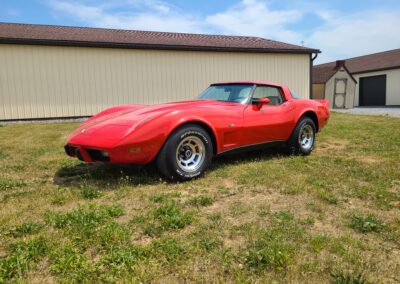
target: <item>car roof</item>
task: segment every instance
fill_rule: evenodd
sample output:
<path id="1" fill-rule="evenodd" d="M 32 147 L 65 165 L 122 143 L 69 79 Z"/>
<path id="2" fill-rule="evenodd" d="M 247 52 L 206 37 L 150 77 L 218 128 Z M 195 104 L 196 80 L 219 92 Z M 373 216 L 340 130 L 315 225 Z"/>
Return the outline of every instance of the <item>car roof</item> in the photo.
<path id="1" fill-rule="evenodd" d="M 251 80 L 247 81 L 233 81 L 221 82 L 210 84 L 213 85 L 231 84 L 248 84 L 265 85 L 280 87 L 283 87 L 283 85 L 278 83 L 271 82 L 265 81 L 258 81 Z"/>

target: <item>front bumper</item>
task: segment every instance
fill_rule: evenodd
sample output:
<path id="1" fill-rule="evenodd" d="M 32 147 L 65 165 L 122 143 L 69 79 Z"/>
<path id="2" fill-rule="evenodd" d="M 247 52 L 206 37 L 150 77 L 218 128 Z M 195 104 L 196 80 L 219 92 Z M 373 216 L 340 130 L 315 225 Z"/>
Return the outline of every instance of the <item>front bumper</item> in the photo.
<path id="1" fill-rule="evenodd" d="M 95 149 L 92 149 L 76 146 L 65 145 L 64 148 L 67 155 L 71 157 L 77 157 L 79 160 L 87 162 L 108 162 L 110 161 L 110 157 L 107 151 Z"/>
<path id="2" fill-rule="evenodd" d="M 126 145 L 121 145 L 117 147 L 107 148 L 99 146 L 73 144 L 69 143 L 63 147 L 67 155 L 71 157 L 77 158 L 82 161 L 90 163 L 95 162 L 106 162 L 116 164 L 132 164 L 143 165 L 151 162 L 154 158 L 158 151 L 158 147 L 154 145 L 148 143 L 144 144 Z"/>

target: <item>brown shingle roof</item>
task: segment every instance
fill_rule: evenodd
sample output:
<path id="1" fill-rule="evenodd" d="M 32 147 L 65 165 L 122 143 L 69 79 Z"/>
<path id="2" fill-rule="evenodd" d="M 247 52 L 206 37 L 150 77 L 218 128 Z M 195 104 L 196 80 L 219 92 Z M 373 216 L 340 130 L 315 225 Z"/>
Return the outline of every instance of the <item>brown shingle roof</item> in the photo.
<path id="1" fill-rule="evenodd" d="M 334 67 L 330 66 L 319 67 L 315 66 L 312 69 L 312 83 L 315 84 L 319 84 L 327 82 L 337 71 L 338 70 Z"/>
<path id="2" fill-rule="evenodd" d="M 400 49 L 396 49 L 383 52 L 352 58 L 345 60 L 347 67 L 350 73 L 354 74 L 374 71 L 385 70 L 389 69 L 400 68 Z M 312 69 L 318 70 L 316 72 L 316 76 L 321 76 L 317 74 L 324 73 L 330 68 L 334 68 L 336 63 L 334 62 L 329 62 L 321 65 L 317 65 Z"/>
<path id="3" fill-rule="evenodd" d="M 325 83 L 340 69 L 344 69 L 344 71 L 348 73 L 353 81 L 357 83 L 355 79 L 349 71 L 347 67 L 347 62 L 343 60 L 339 60 L 334 63 L 326 66 L 318 65 L 313 67 L 312 72 L 312 83 L 314 84 L 318 84 Z"/>
<path id="4" fill-rule="evenodd" d="M 137 48 L 164 49 L 202 50 L 221 51 L 268 52 L 297 53 L 312 53 L 319 52 L 319 50 L 256 37 L 242 36 L 231 36 L 179 33 L 159 32 L 128 30 L 73 27 L 62 26 L 40 25 L 5 23 L 0 23 L 0 43 L 42 44 L 49 45 L 95 46 L 104 47 Z"/>

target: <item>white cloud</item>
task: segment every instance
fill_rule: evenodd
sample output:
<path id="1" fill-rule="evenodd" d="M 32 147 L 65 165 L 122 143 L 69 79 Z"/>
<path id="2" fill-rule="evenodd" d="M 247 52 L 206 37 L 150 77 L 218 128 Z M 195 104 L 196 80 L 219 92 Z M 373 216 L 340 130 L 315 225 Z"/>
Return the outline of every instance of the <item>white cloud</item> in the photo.
<path id="1" fill-rule="evenodd" d="M 161 31 L 197 32 L 204 32 L 199 23 L 202 22 L 190 15 L 186 15 L 175 10 L 175 7 L 167 5 L 160 1 L 147 0 L 145 1 L 137 1 L 133 0 L 126 2 L 107 2 L 93 6 L 76 2 L 69 2 L 56 0 L 48 3 L 53 9 L 66 15 L 77 19 L 95 27 L 112 28 L 129 29 Z M 127 12 L 130 5 L 145 11 L 131 12 Z"/>
<path id="2" fill-rule="evenodd" d="M 343 59 L 381 51 L 400 47 L 400 35 L 399 31 L 400 23 L 399 11 L 379 11 L 373 10 L 329 19 L 320 27 L 315 30 L 307 40 L 311 45 L 317 47 L 323 51 L 318 62 L 324 62 L 332 60 Z"/>
<path id="3" fill-rule="evenodd" d="M 287 28 L 287 25 L 298 22 L 302 16 L 302 12 L 298 10 L 280 10 L 274 11 L 270 9 L 266 3 L 256 0 L 242 0 L 239 4 L 234 6 L 223 12 L 208 16 L 205 21 L 216 29 L 225 34 L 251 35 L 271 38 L 288 42 L 300 43 L 302 35 Z"/>
<path id="4" fill-rule="evenodd" d="M 245 35 L 259 36 L 295 44 L 299 44 L 304 40 L 307 46 L 321 49 L 323 53 L 319 55 L 317 62 L 322 62 L 361 55 L 400 47 L 400 34 L 398 30 L 400 23 L 399 10 L 367 10 L 355 13 L 342 13 L 331 9 L 327 9 L 320 3 L 316 6 L 306 2 L 293 9 L 273 9 L 264 0 L 241 0 L 236 4 L 218 13 L 203 16 L 191 14 L 161 0 L 121 0 L 109 1 L 103 0 L 100 4 L 90 5 L 88 1 L 73 2 L 65 0 L 50 0 L 49 4 L 55 10 L 67 16 L 85 23 L 91 26 L 100 27 L 130 29 L 181 32 L 206 33 Z M 294 29 L 293 25 L 301 25 L 308 15 L 315 15 L 321 23 L 306 30 Z"/>

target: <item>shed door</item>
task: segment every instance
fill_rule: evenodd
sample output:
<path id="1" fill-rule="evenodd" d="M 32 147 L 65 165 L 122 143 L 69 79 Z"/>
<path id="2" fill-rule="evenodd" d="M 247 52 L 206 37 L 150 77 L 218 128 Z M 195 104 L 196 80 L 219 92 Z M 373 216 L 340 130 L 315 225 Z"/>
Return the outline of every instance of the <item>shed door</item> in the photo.
<path id="1" fill-rule="evenodd" d="M 360 96 L 359 100 L 360 102 L 360 106 L 384 106 L 386 103 L 386 75 L 377 76 L 365 77 L 360 78 Z"/>
<path id="2" fill-rule="evenodd" d="M 333 104 L 333 108 L 338 109 L 346 108 L 345 107 L 346 99 L 347 79 L 335 79 L 334 94 Z"/>

